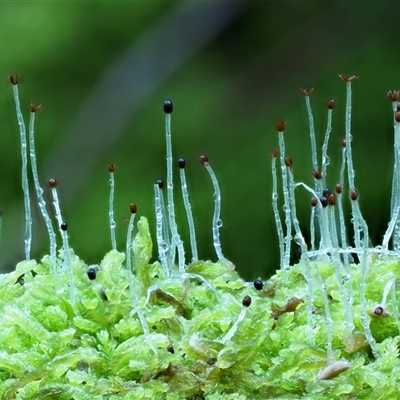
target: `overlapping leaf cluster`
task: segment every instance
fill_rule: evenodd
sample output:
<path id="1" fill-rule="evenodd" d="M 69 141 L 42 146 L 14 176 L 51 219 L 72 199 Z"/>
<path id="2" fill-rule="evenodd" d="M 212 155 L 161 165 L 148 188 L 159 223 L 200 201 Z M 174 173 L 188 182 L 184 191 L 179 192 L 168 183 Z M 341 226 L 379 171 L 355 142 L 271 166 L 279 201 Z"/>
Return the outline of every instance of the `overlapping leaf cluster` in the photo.
<path id="1" fill-rule="evenodd" d="M 352 333 L 346 332 L 344 313 L 332 264 L 321 259 L 315 264 L 327 286 L 333 323 L 333 347 L 337 360 L 345 359 L 353 366 L 332 379 L 320 380 L 317 373 L 327 365 L 326 345 L 327 327 L 321 288 L 315 288 L 313 308 L 315 347 L 309 345 L 306 305 L 308 288 L 302 263 L 292 267 L 287 282 L 280 271 L 258 290 L 241 279 L 229 262 L 199 261 L 189 266 L 186 272 L 204 277 L 215 289 L 215 293 L 199 279 L 184 279 L 176 272 L 172 279 L 165 280 L 159 262 L 151 262 L 152 246 L 147 220 L 142 217 L 133 246 L 136 291 L 150 331 L 150 339 L 157 349 L 157 355 L 153 352 L 143 331 L 129 292 L 124 253 L 110 251 L 100 263 L 95 280 L 89 280 L 85 263 L 74 255 L 73 266 L 75 293 L 79 315 L 75 315 L 69 302 L 67 273 L 61 271 L 63 289 L 57 292 L 49 271 L 49 258 L 45 257 L 40 263 L 33 260 L 20 262 L 14 272 L 0 276 L 0 393 L 2 399 L 111 399 L 252 399 L 257 398 L 298 399 L 338 398 L 342 399 L 395 398 L 400 391 L 400 360 L 398 356 L 399 333 L 394 315 L 371 316 L 371 329 L 382 355 L 375 360 L 363 336 L 357 290 L 359 283 L 359 266 L 351 265 L 354 293 L 352 306 L 356 328 Z M 380 301 L 385 283 L 398 273 L 399 261 L 388 258 L 370 257 L 367 300 L 371 307 Z M 253 299 L 250 307 L 242 306 L 242 298 L 247 295 Z M 225 340 L 241 313 L 243 317 L 229 339 Z"/>

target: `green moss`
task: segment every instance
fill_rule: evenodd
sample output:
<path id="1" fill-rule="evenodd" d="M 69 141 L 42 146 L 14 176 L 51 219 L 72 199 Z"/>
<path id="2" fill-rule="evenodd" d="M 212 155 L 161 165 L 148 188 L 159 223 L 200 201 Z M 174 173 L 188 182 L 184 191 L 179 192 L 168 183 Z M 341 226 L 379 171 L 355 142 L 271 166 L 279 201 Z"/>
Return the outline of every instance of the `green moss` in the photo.
<path id="1" fill-rule="evenodd" d="M 199 261 L 188 267 L 190 272 L 203 276 L 218 291 L 218 299 L 199 279 L 165 280 L 160 263 L 149 263 L 151 245 L 147 221 L 141 218 L 134 246 L 141 278 L 135 282 L 141 308 L 149 326 L 151 340 L 157 349 L 157 357 L 150 349 L 130 296 L 124 263 L 125 255 L 116 251 L 109 252 L 100 264 L 96 279 L 92 281 L 87 276 L 88 266 L 76 256 L 72 257 L 78 316 L 74 315 L 68 300 L 68 276 L 61 270 L 62 289 L 58 293 L 50 274 L 47 256 L 40 264 L 32 260 L 19 263 L 15 271 L 1 276 L 0 341 L 0 393 L 4 399 L 188 399 L 316 398 L 368 399 L 385 393 L 385 398 L 393 398 L 399 389 L 400 361 L 398 354 L 398 322 L 394 315 L 372 316 L 370 327 L 382 355 L 375 359 L 365 338 L 361 322 L 358 289 L 361 268 L 352 264 L 352 305 L 355 327 L 354 332 L 347 332 L 344 312 L 334 275 L 334 267 L 324 259 L 314 262 L 326 284 L 333 324 L 333 347 L 336 360 L 348 360 L 351 367 L 331 380 L 317 380 L 318 374 L 327 365 L 327 327 L 321 290 L 317 289 L 314 294 L 312 318 L 316 347 L 308 343 L 307 287 L 303 262 L 292 267 L 285 282 L 281 270 L 268 281 L 261 292 L 242 280 L 228 262 L 213 263 Z M 391 257 L 370 257 L 366 296 L 369 308 L 381 301 L 384 286 L 394 276 L 398 276 L 399 262 Z M 223 341 L 241 313 L 243 317 L 228 341 Z M 251 296 L 252 304 L 246 308 L 240 304 L 245 295 Z M 148 288 L 157 287 L 146 302 Z M 314 270 L 313 278 L 317 283 L 318 277 Z"/>

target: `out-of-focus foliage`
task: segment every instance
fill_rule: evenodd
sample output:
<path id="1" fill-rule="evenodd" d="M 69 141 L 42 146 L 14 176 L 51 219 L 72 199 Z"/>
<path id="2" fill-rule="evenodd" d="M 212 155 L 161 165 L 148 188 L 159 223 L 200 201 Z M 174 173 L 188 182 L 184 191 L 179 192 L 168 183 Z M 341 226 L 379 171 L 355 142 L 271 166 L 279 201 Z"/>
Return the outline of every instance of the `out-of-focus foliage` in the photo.
<path id="1" fill-rule="evenodd" d="M 385 96 L 386 90 L 400 87 L 398 36 L 392 18 L 400 8 L 394 2 L 214 2 L 0 3 L 1 58 L 0 63 L 0 203 L 3 213 L 0 259 L 2 269 L 12 269 L 23 256 L 24 213 L 20 176 L 19 138 L 8 75 L 17 72 L 22 75 L 21 98 L 26 105 L 32 100 L 45 105 L 37 118 L 36 138 L 41 181 L 44 186 L 51 175 L 58 179 L 63 212 L 68 223 L 71 245 L 87 263 L 98 262 L 111 247 L 108 223 L 108 163 L 115 162 L 117 241 L 119 250 L 124 249 L 130 201 L 138 204 L 138 214 L 147 216 L 154 226 L 153 182 L 165 174 L 163 99 L 172 98 L 175 107 L 172 117 L 174 156 L 186 156 L 190 195 L 198 234 L 200 256 L 205 259 L 216 259 L 212 248 L 211 221 L 213 208 L 212 185 L 198 160 L 199 153 L 207 154 L 218 176 L 222 190 L 222 217 L 224 224 L 221 234 L 224 254 L 236 264 L 239 272 L 246 278 L 271 275 L 278 265 L 278 249 L 271 207 L 271 180 L 269 152 L 278 145 L 274 125 L 277 119 L 286 119 L 287 152 L 293 158 L 296 180 L 312 181 L 307 119 L 300 87 L 316 89 L 311 97 L 320 144 L 325 130 L 326 100 L 336 98 L 330 153 L 333 178 L 338 167 L 339 142 L 344 133 L 344 86 L 337 78 L 337 73 L 356 74 L 361 78 L 353 85 L 353 152 L 362 209 L 371 229 L 372 239 L 380 239 L 387 223 L 392 157 L 391 107 Z M 48 251 L 48 239 L 39 211 L 34 209 L 34 257 L 39 258 Z M 299 194 L 299 204 L 305 207 L 300 222 L 308 224 L 308 196 Z M 183 204 L 177 204 L 177 210 L 184 228 Z M 176 198 L 180 195 L 177 179 Z"/>

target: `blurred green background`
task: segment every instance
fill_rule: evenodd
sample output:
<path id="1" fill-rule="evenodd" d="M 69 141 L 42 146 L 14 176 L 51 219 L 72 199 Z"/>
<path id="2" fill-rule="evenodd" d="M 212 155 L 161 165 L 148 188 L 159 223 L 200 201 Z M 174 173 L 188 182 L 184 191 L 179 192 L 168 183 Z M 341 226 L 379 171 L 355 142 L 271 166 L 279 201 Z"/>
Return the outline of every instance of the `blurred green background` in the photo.
<path id="1" fill-rule="evenodd" d="M 1 56 L 0 61 L 0 203 L 3 213 L 0 258 L 2 271 L 13 269 L 24 256 L 23 234 L 24 214 L 20 175 L 19 135 L 8 75 L 17 72 L 22 76 L 20 95 L 27 122 L 29 100 L 44 104 L 37 116 L 36 141 L 41 183 L 46 189 L 47 204 L 51 204 L 46 181 L 51 177 L 57 178 L 64 217 L 69 225 L 70 245 L 88 264 L 97 263 L 111 247 L 108 220 L 109 175 L 107 165 L 115 162 L 116 198 L 115 205 L 118 249 L 124 250 L 130 202 L 138 204 L 138 214 L 147 216 L 154 228 L 153 185 L 156 179 L 165 176 L 165 149 L 163 100 L 169 98 L 175 103 L 172 119 L 174 157 L 184 156 L 201 257 L 216 259 L 212 245 L 211 224 L 213 209 L 212 186 L 207 173 L 197 160 L 201 153 L 207 154 L 220 182 L 222 193 L 222 220 L 221 239 L 224 253 L 246 279 L 270 276 L 279 265 L 276 233 L 271 206 L 271 177 L 269 152 L 277 146 L 276 119 L 286 119 L 286 151 L 293 158 L 296 180 L 312 183 L 308 123 L 303 96 L 298 89 L 315 87 L 312 101 L 319 146 L 322 142 L 326 124 L 326 101 L 333 97 L 336 101 L 329 153 L 331 160 L 328 176 L 329 186 L 337 182 L 341 139 L 344 134 L 345 84 L 337 77 L 338 73 L 361 76 L 353 85 L 353 150 L 362 210 L 368 222 L 374 244 L 380 243 L 388 221 L 393 156 L 391 106 L 386 97 L 386 91 L 400 87 L 400 51 L 396 17 L 400 8 L 396 2 L 304 2 L 300 1 L 254 2 L 74 2 L 0 3 Z M 34 206 L 33 245 L 32 256 L 39 260 L 48 250 L 48 238 L 39 210 Z M 177 178 L 175 195 L 181 235 L 188 246 L 187 226 Z M 299 191 L 297 200 L 300 222 L 307 228 L 309 216 L 309 195 Z"/>

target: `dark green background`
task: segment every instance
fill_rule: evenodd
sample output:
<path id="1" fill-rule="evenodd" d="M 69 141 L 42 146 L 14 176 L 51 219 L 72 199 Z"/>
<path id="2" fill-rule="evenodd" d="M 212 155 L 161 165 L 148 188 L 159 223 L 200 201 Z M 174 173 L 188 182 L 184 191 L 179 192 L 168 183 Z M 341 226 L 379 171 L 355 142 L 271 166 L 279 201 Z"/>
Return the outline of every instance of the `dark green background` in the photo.
<path id="1" fill-rule="evenodd" d="M 304 1 L 254 2 L 21 2 L 0 4 L 0 164 L 0 204 L 3 214 L 0 254 L 1 268 L 8 270 L 24 257 L 23 239 L 24 215 L 20 176 L 19 136 L 8 74 L 21 73 L 20 93 L 24 111 L 31 100 L 45 105 L 37 116 L 36 137 L 41 182 L 45 187 L 49 177 L 57 177 L 64 216 L 69 225 L 70 244 L 87 263 L 98 263 L 111 246 L 108 223 L 108 163 L 115 162 L 117 240 L 119 250 L 124 249 L 130 201 L 138 204 L 138 215 L 146 215 L 154 227 L 153 182 L 165 174 L 165 153 L 163 99 L 172 98 L 175 107 L 172 117 L 174 156 L 186 156 L 190 195 L 194 213 L 201 257 L 215 259 L 211 235 L 211 222 L 213 209 L 212 186 L 207 173 L 197 160 L 200 153 L 207 154 L 219 179 L 222 191 L 222 220 L 221 238 L 224 252 L 245 278 L 268 277 L 278 266 L 278 249 L 271 207 L 271 177 L 269 152 L 277 146 L 276 120 L 285 118 L 287 153 L 293 157 L 296 179 L 312 183 L 307 114 L 300 88 L 316 87 L 312 100 L 319 144 L 325 132 L 327 99 L 334 98 L 337 103 L 330 146 L 331 166 L 327 181 L 332 186 L 337 182 L 340 148 L 339 143 L 344 134 L 345 85 L 336 75 L 342 72 L 361 76 L 354 84 L 353 131 L 353 150 L 362 210 L 368 222 L 374 244 L 379 243 L 388 221 L 392 159 L 392 124 L 391 107 L 386 97 L 387 90 L 400 87 L 400 48 L 398 18 L 400 8 L 397 2 Z M 48 237 L 38 209 L 34 207 L 34 238 L 32 256 L 38 259 L 48 250 Z M 299 191 L 298 210 L 303 226 L 308 226 L 309 197 Z M 178 184 L 176 194 L 181 236 L 189 243 Z"/>

